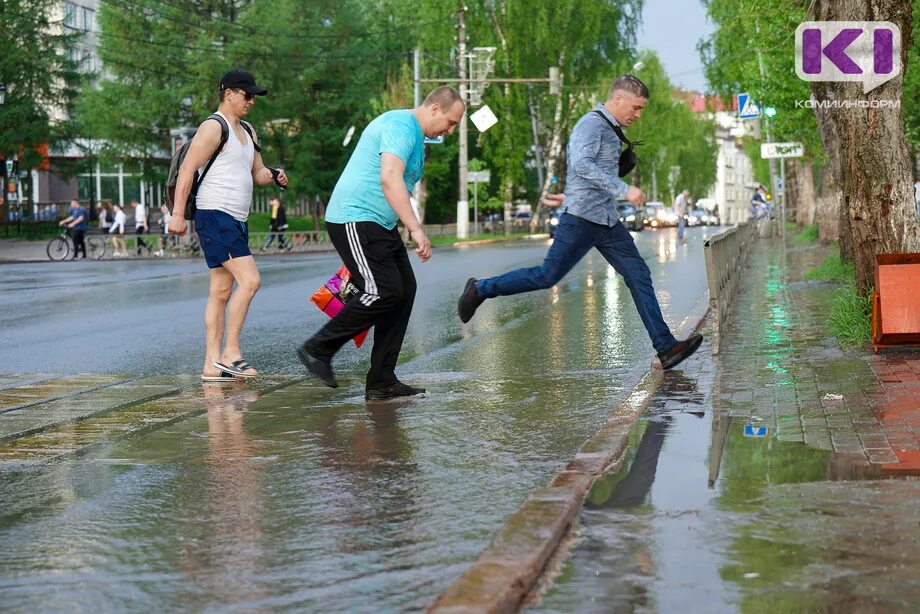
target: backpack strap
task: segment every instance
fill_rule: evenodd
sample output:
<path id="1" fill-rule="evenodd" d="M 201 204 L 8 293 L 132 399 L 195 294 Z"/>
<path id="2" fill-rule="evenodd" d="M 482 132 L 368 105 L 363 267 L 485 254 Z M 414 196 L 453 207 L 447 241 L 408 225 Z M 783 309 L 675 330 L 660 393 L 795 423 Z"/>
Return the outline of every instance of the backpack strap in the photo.
<path id="1" fill-rule="evenodd" d="M 261 148 L 253 136 L 253 130 L 251 125 L 247 121 L 239 120 L 242 126 L 249 136 L 254 146 L 254 148 L 257 153 L 261 153 Z"/>
<path id="2" fill-rule="evenodd" d="M 209 116 L 205 121 L 212 120 L 218 121 L 222 128 L 221 138 L 218 146 L 210 158 L 208 162 L 194 183 L 191 189 L 191 194 L 196 195 L 199 187 L 203 181 L 207 173 L 226 144 L 229 137 L 229 127 L 225 119 L 216 113 Z"/>

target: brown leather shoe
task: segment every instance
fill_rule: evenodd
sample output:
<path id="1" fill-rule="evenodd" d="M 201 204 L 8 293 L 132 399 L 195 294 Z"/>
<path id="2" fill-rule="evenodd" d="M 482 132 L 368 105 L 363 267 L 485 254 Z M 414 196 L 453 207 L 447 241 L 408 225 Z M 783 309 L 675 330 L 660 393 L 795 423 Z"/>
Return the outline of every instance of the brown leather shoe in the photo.
<path id="1" fill-rule="evenodd" d="M 467 323 L 474 315 L 478 307 L 486 299 L 478 293 L 476 286 L 476 278 L 469 278 L 458 302 L 458 314 L 462 323 Z"/>
<path id="2" fill-rule="evenodd" d="M 668 370 L 676 366 L 695 352 L 701 344 L 703 339 L 702 335 L 694 333 L 685 340 L 678 342 L 666 351 L 658 353 L 658 357 L 664 370 Z"/>

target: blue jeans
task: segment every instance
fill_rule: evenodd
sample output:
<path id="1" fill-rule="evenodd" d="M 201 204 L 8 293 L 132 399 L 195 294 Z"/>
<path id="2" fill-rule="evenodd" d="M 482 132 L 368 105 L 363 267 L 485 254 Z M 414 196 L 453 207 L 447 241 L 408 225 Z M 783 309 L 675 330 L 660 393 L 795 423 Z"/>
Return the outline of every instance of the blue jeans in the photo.
<path id="1" fill-rule="evenodd" d="M 677 233 L 678 239 L 683 239 L 684 234 L 684 230 L 686 226 L 687 222 L 685 218 L 680 214 L 678 221 L 678 228 Z"/>
<path id="2" fill-rule="evenodd" d="M 623 277 L 654 347 L 657 352 L 662 352 L 673 346 L 677 341 L 663 319 L 651 280 L 650 271 L 644 259 L 640 255 L 633 239 L 621 222 L 611 227 L 591 222 L 564 212 L 556 231 L 554 241 L 541 266 L 518 269 L 500 276 L 477 281 L 477 290 L 482 297 L 489 298 L 511 295 L 552 287 L 581 260 L 591 248 L 596 248 L 613 268 Z"/>

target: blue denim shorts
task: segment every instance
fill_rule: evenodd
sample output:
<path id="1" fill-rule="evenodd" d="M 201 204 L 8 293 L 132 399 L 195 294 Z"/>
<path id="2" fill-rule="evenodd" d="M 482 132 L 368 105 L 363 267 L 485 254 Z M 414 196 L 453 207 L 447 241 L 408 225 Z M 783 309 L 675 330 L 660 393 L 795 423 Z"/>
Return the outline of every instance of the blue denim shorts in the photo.
<path id="1" fill-rule="evenodd" d="M 195 216 L 195 226 L 208 268 L 212 269 L 221 267 L 227 260 L 251 255 L 248 243 L 249 234 L 247 223 L 239 221 L 223 211 L 197 209 Z"/>

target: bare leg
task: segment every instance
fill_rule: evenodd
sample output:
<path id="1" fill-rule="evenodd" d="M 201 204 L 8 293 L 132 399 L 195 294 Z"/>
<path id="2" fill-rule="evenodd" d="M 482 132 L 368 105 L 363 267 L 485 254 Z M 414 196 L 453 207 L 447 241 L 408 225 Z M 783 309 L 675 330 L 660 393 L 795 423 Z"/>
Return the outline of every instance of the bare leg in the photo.
<path id="1" fill-rule="evenodd" d="M 221 342 L 224 335 L 225 319 L 225 312 L 231 293 L 233 282 L 233 276 L 224 268 L 210 269 L 210 288 L 205 313 L 206 339 L 206 353 L 202 375 L 215 376 L 221 374 L 212 364 L 221 360 Z"/>
<path id="2" fill-rule="evenodd" d="M 228 260 L 223 263 L 223 269 L 231 275 L 237 286 L 230 299 L 226 327 L 226 343 L 222 358 L 223 364 L 229 364 L 241 358 L 240 340 L 241 332 L 251 302 L 261 284 L 260 276 L 252 255 Z M 246 373 L 256 374 L 255 369 L 248 369 Z"/>

